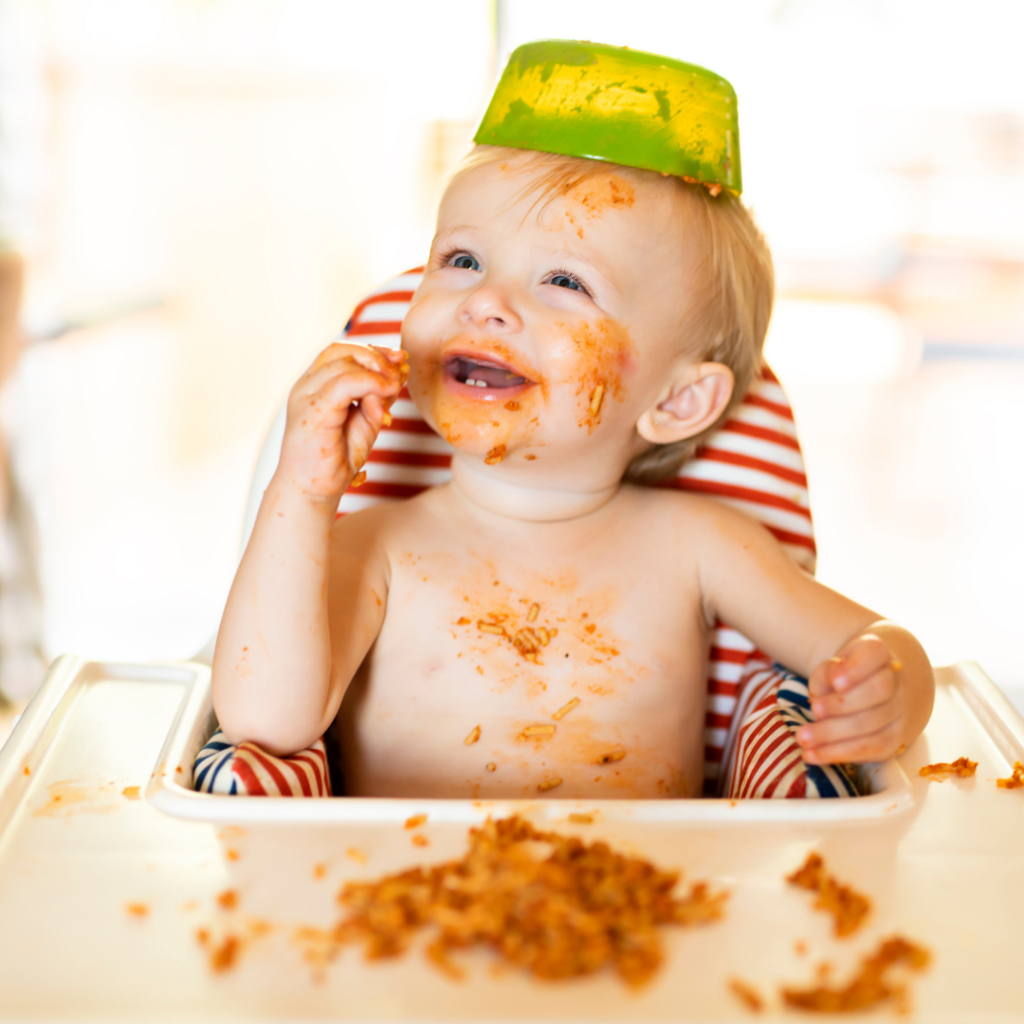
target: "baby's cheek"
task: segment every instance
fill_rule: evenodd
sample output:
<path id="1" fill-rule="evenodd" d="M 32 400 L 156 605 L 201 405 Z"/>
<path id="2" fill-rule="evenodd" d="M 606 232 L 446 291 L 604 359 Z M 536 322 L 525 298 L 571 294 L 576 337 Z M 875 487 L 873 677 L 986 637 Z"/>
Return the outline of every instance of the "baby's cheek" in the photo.
<path id="1" fill-rule="evenodd" d="M 587 321 L 565 328 L 569 344 L 567 366 L 569 382 L 574 386 L 577 426 L 591 433 L 601 422 L 611 402 L 623 403 L 629 394 L 629 383 L 635 375 L 638 365 L 635 346 L 626 328 L 615 320 L 607 318 L 593 322 Z"/>

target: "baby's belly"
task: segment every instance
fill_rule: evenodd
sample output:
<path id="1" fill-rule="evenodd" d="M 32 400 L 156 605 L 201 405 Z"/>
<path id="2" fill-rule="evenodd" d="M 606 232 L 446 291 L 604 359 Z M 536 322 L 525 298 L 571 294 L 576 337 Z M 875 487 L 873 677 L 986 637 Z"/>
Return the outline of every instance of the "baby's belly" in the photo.
<path id="1" fill-rule="evenodd" d="M 481 686 L 482 679 L 455 671 L 447 677 L 435 677 L 429 685 L 409 688 L 407 679 L 390 680 L 385 676 L 355 680 L 338 717 L 343 766 L 348 795 L 508 799 L 561 798 L 614 799 L 700 796 L 702 778 L 703 695 L 695 699 L 692 679 L 643 677 L 610 689 L 580 680 L 573 686 L 535 684 L 534 692 Z"/>

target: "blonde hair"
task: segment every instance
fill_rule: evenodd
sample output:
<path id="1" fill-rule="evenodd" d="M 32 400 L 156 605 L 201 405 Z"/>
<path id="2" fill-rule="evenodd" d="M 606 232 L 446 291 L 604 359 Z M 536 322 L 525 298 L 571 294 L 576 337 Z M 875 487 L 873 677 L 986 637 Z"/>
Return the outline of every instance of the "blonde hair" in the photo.
<path id="1" fill-rule="evenodd" d="M 752 216 L 740 199 L 724 190 L 714 197 L 706 187 L 674 177 L 670 179 L 688 209 L 696 243 L 695 273 L 702 287 L 689 288 L 692 298 L 679 331 L 684 345 L 700 361 L 720 362 L 731 369 L 736 380 L 730 401 L 715 423 L 694 437 L 650 449 L 633 458 L 627 468 L 623 479 L 647 485 L 671 479 L 711 433 L 715 431 L 742 400 L 761 367 L 763 345 L 771 315 L 774 295 L 774 271 L 770 251 Z M 522 193 L 536 193 L 543 207 L 613 167 L 634 178 L 663 180 L 662 174 L 583 158 L 489 146 L 476 146 L 453 171 L 449 182 L 472 168 L 515 157 L 519 162 L 528 154 L 523 170 L 548 166 L 547 172 L 527 183 Z"/>

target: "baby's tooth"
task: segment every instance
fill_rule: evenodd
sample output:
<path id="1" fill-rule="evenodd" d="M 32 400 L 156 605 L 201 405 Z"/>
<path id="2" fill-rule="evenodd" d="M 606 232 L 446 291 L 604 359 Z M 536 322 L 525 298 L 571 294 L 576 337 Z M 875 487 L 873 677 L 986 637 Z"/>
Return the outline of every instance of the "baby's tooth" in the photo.
<path id="1" fill-rule="evenodd" d="M 475 379 L 471 378 L 467 378 L 465 382 L 468 386 L 475 386 L 477 382 L 476 381 Z"/>
<path id="2" fill-rule="evenodd" d="M 476 386 L 481 387 L 487 387 L 487 383 L 486 382 L 481 380 L 477 380 L 476 382 Z"/>

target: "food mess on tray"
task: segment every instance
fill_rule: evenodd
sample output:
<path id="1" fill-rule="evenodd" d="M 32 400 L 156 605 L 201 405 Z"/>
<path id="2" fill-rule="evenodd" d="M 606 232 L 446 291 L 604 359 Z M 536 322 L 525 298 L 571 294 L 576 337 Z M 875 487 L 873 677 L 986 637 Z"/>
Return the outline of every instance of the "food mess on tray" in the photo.
<path id="1" fill-rule="evenodd" d="M 814 904 L 815 908 L 823 910 L 833 915 L 835 936 L 844 937 L 853 933 L 860 925 L 872 907 L 869 900 L 849 887 L 838 882 L 833 876 L 827 875 L 823 859 L 817 853 L 810 853 L 802 866 L 791 874 L 786 876 L 786 881 L 795 886 L 817 893 L 818 897 Z"/>
<path id="2" fill-rule="evenodd" d="M 930 962 L 930 953 L 920 946 L 897 936 L 884 941 L 874 954 L 863 959 L 858 973 L 844 986 L 833 987 L 825 984 L 805 989 L 785 986 L 781 992 L 784 1004 L 794 1008 L 823 1013 L 848 1013 L 869 1009 L 891 1000 L 897 1011 L 907 1011 L 907 989 L 904 983 L 890 981 L 889 974 L 894 968 L 904 967 L 916 972 L 923 970 Z"/>
<path id="3" fill-rule="evenodd" d="M 919 776 L 924 777 L 935 777 L 937 781 L 944 781 L 945 776 L 954 775 L 963 778 L 974 776 L 977 768 L 977 762 L 972 761 L 965 757 L 960 757 L 952 762 L 939 762 L 923 766 L 919 770 Z"/>
<path id="4" fill-rule="evenodd" d="M 396 957 L 406 952 L 421 928 L 436 932 L 426 951 L 433 964 L 454 979 L 464 975 L 450 957 L 455 950 L 487 946 L 505 960 L 543 979 L 565 979 L 611 967 L 627 985 L 639 986 L 649 981 L 664 959 L 659 926 L 701 924 L 722 918 L 728 893 L 710 893 L 705 883 L 693 883 L 685 896 L 672 895 L 680 873 L 660 870 L 648 861 L 615 853 L 605 844 L 538 830 L 516 815 L 469 830 L 469 849 L 461 859 L 387 876 L 377 882 L 346 884 L 338 899 L 348 913 L 332 934 L 336 944 L 360 943 L 368 960 Z"/>
<path id="5" fill-rule="evenodd" d="M 756 988 L 738 978 L 730 978 L 727 983 L 729 989 L 745 1006 L 751 1013 L 760 1013 L 765 1007 L 765 1001 Z"/>
<path id="6" fill-rule="evenodd" d="M 1024 787 L 1024 765 L 1020 761 L 1016 761 L 1011 776 L 1007 778 L 1000 778 L 996 780 L 997 787 L 1007 789 L 1014 789 Z"/>

